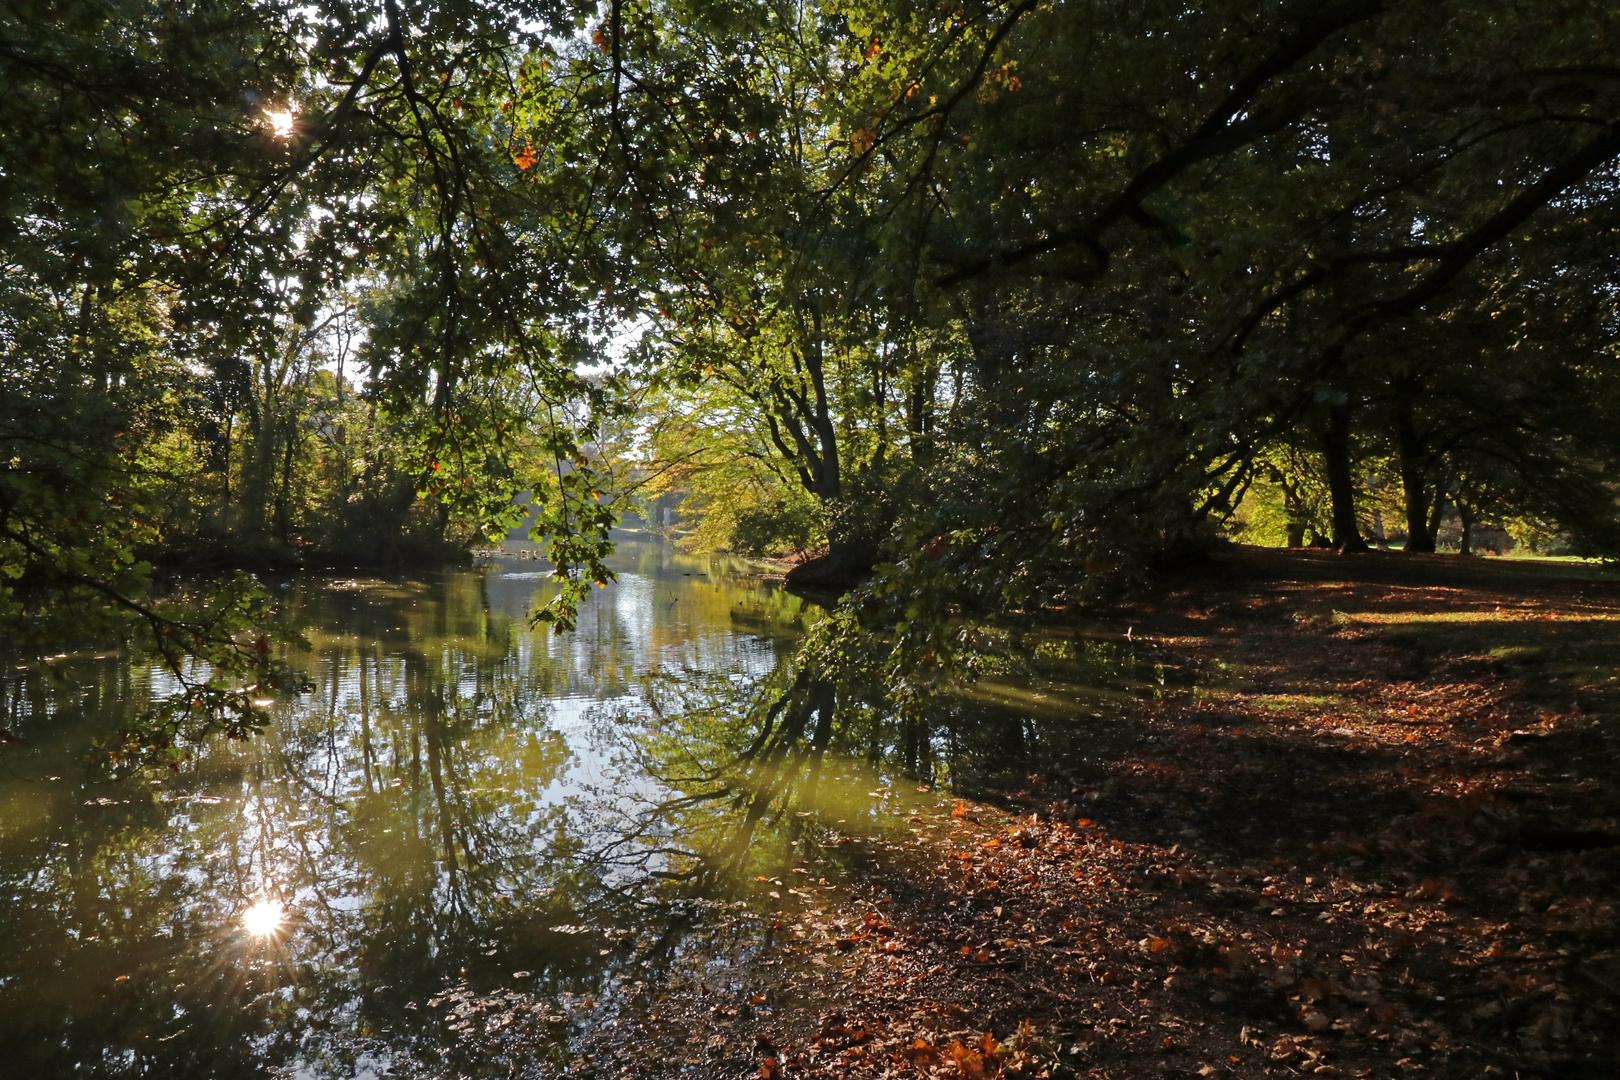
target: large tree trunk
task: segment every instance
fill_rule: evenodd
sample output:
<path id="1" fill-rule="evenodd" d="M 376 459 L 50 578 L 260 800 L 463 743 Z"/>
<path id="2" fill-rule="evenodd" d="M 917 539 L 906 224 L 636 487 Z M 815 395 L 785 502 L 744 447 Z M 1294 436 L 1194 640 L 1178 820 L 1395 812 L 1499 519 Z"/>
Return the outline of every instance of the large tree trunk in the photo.
<path id="1" fill-rule="evenodd" d="M 794 466 L 806 490 L 819 499 L 829 515 L 829 548 L 827 554 L 797 566 L 786 575 L 786 584 L 793 589 L 841 593 L 869 576 L 877 555 L 877 539 L 839 521 L 838 509 L 844 496 L 837 431 L 827 395 L 821 318 L 816 302 L 807 302 L 803 307 L 809 317 L 794 379 L 779 377 L 770 384 L 767 417 L 773 441 L 784 457 Z"/>
<path id="2" fill-rule="evenodd" d="M 1403 389 L 1396 411 L 1396 432 L 1404 499 L 1407 539 L 1405 550 L 1410 553 L 1434 553 L 1433 537 L 1428 525 L 1428 488 L 1424 477 L 1422 440 L 1417 430 L 1410 397 Z"/>
<path id="3" fill-rule="evenodd" d="M 939 374 L 938 365 L 927 365 L 923 369 L 912 374 L 907 397 L 907 427 L 909 447 L 913 461 L 925 466 L 931 459 L 931 436 L 933 432 L 934 384 Z"/>
<path id="4" fill-rule="evenodd" d="M 1350 445 L 1352 409 L 1348 403 L 1330 409 L 1324 437 L 1324 449 L 1332 509 L 1333 545 L 1342 552 L 1364 552 L 1369 549 L 1359 533 L 1356 511 Z"/>
<path id="5" fill-rule="evenodd" d="M 1306 525 L 1304 503 L 1297 485 L 1280 469 L 1274 466 L 1269 468 L 1269 480 L 1279 486 L 1283 494 L 1286 519 L 1286 528 L 1287 546 L 1291 548 L 1305 547 Z"/>

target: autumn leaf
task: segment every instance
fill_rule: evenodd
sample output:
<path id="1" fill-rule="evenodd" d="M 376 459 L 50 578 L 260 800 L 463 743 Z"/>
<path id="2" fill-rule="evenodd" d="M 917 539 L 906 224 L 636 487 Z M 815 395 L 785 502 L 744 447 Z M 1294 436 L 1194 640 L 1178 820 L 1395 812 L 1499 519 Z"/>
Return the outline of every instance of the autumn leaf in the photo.
<path id="1" fill-rule="evenodd" d="M 948 1054 L 961 1075 L 969 1080 L 978 1080 L 989 1075 L 988 1065 L 983 1052 L 966 1047 L 958 1040 L 952 1043 L 948 1050 Z M 994 1043 L 987 1034 L 986 1039 Z"/>
<path id="2" fill-rule="evenodd" d="M 920 1067 L 927 1067 L 937 1064 L 940 1060 L 940 1051 L 923 1039 L 919 1038 L 904 1052 L 904 1056 Z"/>
<path id="3" fill-rule="evenodd" d="M 526 141 L 524 150 L 514 158 L 514 162 L 521 170 L 526 171 L 535 164 L 538 160 L 532 149 L 532 144 Z"/>

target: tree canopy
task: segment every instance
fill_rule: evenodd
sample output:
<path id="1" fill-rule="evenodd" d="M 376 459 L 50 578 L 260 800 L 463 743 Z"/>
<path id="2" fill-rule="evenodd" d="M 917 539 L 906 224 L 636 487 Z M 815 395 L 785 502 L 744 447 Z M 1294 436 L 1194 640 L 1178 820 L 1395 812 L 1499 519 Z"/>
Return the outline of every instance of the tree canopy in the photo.
<path id="1" fill-rule="evenodd" d="M 709 543 L 828 550 L 801 579 L 842 588 L 876 566 L 868 610 L 922 658 L 959 616 L 1069 604 L 1224 529 L 1359 549 L 1388 523 L 1410 551 L 1433 551 L 1443 521 L 1511 526 L 1590 554 L 1619 555 L 1620 388 L 1615 387 L 1620 19 L 1605 3 L 1288 3 L 812 2 L 400 3 L 103 0 L 94 4 L 0 4 L 0 253 L 0 552 L 7 628 L 44 637 L 73 605 L 142 618 L 179 671 L 192 656 L 244 671 L 269 662 L 250 629 L 254 590 L 155 607 L 150 564 L 180 549 L 369 554 L 499 533 L 529 491 L 564 590 L 548 617 L 561 625 L 604 567 L 615 496 L 641 484 L 679 485 L 704 512 Z"/>

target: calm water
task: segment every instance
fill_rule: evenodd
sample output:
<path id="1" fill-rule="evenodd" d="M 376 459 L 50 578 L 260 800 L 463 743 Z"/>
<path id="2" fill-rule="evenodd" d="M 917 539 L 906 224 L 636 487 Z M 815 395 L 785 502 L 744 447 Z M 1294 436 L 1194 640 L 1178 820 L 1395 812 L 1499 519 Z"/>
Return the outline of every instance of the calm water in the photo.
<path id="1" fill-rule="evenodd" d="M 820 751 L 759 751 L 745 767 L 727 766 L 756 742 L 767 704 L 791 681 L 787 660 L 814 609 L 735 566 L 645 543 L 620 547 L 617 583 L 597 593 L 567 637 L 527 629 L 523 613 L 546 600 L 544 564 L 515 558 L 417 580 L 301 578 L 279 583 L 285 619 L 304 630 L 314 693 L 276 703 L 272 729 L 248 743 L 213 743 L 180 771 L 104 780 L 88 748 L 163 686 L 160 672 L 112 655 L 56 659 L 71 681 L 47 681 L 36 663 L 5 673 L 4 721 L 27 741 L 0 757 L 0 1077 L 329 1077 L 526 1075 L 566 1063 L 569 1034 L 608 1022 L 627 988 L 654 982 L 705 933 L 781 903 L 811 902 L 809 883 L 840 872 L 819 841 L 823 829 L 877 830 L 897 825 L 910 805 L 936 805 L 945 785 L 1095 736 L 1121 696 L 1153 691 L 1167 673 L 1118 642 L 1043 645 L 1070 669 L 1068 682 L 1005 681 L 943 706 L 939 725 L 897 726 L 857 699 L 839 701 L 839 721 Z"/>

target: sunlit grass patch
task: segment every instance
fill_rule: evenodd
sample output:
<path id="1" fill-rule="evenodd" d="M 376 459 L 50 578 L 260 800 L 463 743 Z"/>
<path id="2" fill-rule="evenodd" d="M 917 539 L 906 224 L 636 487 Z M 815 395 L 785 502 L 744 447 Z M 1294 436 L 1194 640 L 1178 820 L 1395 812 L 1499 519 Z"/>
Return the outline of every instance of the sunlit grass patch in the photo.
<path id="1" fill-rule="evenodd" d="M 1342 710 L 1350 704 L 1340 695 L 1268 694 L 1265 695 L 1251 695 L 1248 699 L 1249 703 L 1258 708 L 1275 713 L 1289 713 L 1307 710 Z"/>
<path id="2" fill-rule="evenodd" d="M 1550 621 L 1572 623 L 1620 623 L 1620 613 L 1583 611 L 1578 613 L 1559 612 L 1537 607 L 1498 608 L 1491 610 L 1426 612 L 1414 611 L 1386 612 L 1335 612 L 1335 622 L 1390 626 L 1422 624 L 1464 624 Z"/>
<path id="3" fill-rule="evenodd" d="M 1541 646 L 1519 645 L 1502 645 L 1489 650 L 1487 654 L 1494 659 L 1521 663 L 1547 660 L 1547 650 Z"/>

